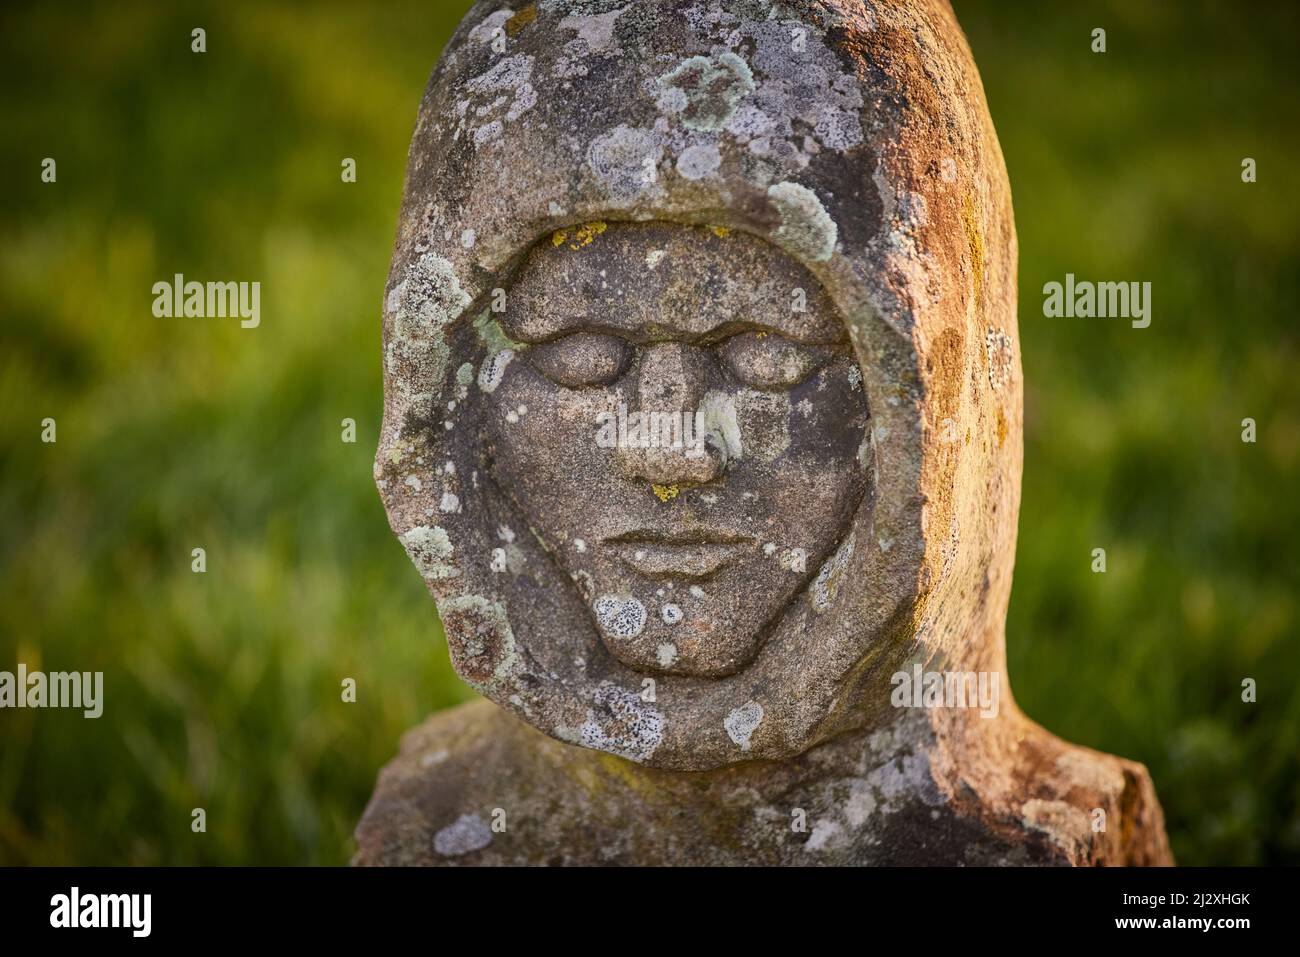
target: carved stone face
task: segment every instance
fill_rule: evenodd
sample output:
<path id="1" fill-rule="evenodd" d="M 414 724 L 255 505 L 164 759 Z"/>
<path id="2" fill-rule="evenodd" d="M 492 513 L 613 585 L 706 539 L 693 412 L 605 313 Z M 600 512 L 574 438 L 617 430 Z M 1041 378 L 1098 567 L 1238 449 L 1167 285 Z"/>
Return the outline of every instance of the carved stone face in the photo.
<path id="1" fill-rule="evenodd" d="M 749 235 L 673 224 L 593 224 L 558 232 L 527 255 L 496 319 L 510 346 L 487 363 L 486 450 L 496 481 L 527 519 L 531 529 L 577 587 L 609 653 L 637 672 L 713 678 L 734 674 L 753 661 L 773 620 L 806 588 L 842 539 L 869 486 L 859 459 L 869 416 L 860 376 L 841 320 L 812 275 L 775 247 Z M 512 561 L 508 542 L 496 560 Z"/>

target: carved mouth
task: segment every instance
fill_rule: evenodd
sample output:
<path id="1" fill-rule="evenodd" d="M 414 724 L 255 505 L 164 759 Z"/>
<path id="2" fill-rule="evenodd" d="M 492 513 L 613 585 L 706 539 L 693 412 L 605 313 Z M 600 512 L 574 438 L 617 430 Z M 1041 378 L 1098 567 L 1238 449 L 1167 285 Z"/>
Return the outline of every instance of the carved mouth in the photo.
<path id="1" fill-rule="evenodd" d="M 629 533 L 606 540 L 622 563 L 641 574 L 653 578 L 704 579 L 738 559 L 750 540 L 743 537 L 711 532 L 690 533 L 674 536 L 655 531 L 642 531 Z"/>

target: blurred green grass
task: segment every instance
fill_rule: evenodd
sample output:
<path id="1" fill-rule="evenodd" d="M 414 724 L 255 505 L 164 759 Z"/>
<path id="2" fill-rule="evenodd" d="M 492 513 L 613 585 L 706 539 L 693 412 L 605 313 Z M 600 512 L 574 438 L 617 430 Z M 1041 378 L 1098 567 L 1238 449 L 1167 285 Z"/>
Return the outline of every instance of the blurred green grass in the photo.
<path id="1" fill-rule="evenodd" d="M 472 697 L 451 672 L 429 598 L 388 528 L 369 473 L 380 410 L 378 319 L 409 138 L 428 70 L 467 3 L 308 6 L 252 2 L 196 5 L 184 14 L 135 3 L 0 12 L 5 135 L 0 159 L 0 569 L 0 666 L 105 671 L 105 716 L 92 722 L 66 711 L 0 713 L 0 863 L 340 863 L 351 854 L 350 832 L 401 732 L 430 711 Z M 1299 17 L 1291 7 L 1106 3 L 1053 8 L 958 0 L 1011 171 L 1021 249 L 1021 325 L 1027 393 L 1025 492 L 1008 642 L 1016 696 L 1030 714 L 1066 738 L 1144 761 L 1153 771 L 1179 859 L 1192 864 L 1300 862 L 1300 648 L 1296 641 L 1300 387 L 1297 383 L 1296 85 L 1291 67 Z M 174 274 L 263 281 L 262 327 L 243 331 L 234 320 L 154 320 L 150 285 Z M 1041 285 L 1064 276 L 1154 282 L 1152 327 L 1041 316 Z M 1242 185 L 1238 165 L 1244 155 L 1259 160 L 1260 183 Z M 40 444 L 40 419 L 57 418 L 58 444 Z M 1089 32 L 1106 26 L 1110 51 L 1090 54 Z M 1108 548 L 1108 574 L 1089 573 L 1093 547 Z M 58 184 L 39 183 L 42 157 L 57 158 Z M 1240 419 L 1259 421 L 1259 443 L 1240 443 Z M 1240 703 L 1244 676 L 1259 680 L 1259 703 Z M 208 53 L 189 52 L 192 27 L 207 29 Z M 190 550 L 207 549 L 208 573 L 190 573 Z M 341 158 L 357 159 L 358 183 L 340 182 Z M 207 809 L 207 834 L 189 831 L 193 807 Z M 340 442 L 342 418 L 357 420 L 357 444 Z M 340 701 L 343 678 L 358 680 L 357 703 Z"/>

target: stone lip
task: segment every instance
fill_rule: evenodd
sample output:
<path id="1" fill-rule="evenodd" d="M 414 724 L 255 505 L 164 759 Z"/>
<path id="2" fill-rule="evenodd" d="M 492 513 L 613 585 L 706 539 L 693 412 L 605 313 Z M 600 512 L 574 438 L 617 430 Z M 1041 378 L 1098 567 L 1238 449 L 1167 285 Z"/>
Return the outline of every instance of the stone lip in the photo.
<path id="1" fill-rule="evenodd" d="M 638 572 L 649 577 L 683 579 L 706 579 L 730 561 L 734 553 L 747 545 L 742 542 L 735 543 L 678 541 L 637 541 L 625 538 L 621 541 L 613 540 L 622 561 Z M 756 547 L 752 542 L 748 547 Z"/>
<path id="2" fill-rule="evenodd" d="M 356 831 L 357 851 L 352 863 L 359 866 L 618 865 L 962 865 L 1106 866 L 1172 865 L 1159 804 L 1144 766 L 1062 743 L 1022 718 L 1007 722 L 979 748 L 962 750 L 963 771 L 953 778 L 950 753 L 927 724 L 910 715 L 890 729 L 846 734 L 787 762 L 746 762 L 711 772 L 675 772 L 644 767 L 620 758 L 554 741 L 487 702 L 478 700 L 435 715 L 405 735 L 400 754 L 381 772 L 377 788 Z M 1098 809 L 1105 812 L 1106 831 L 1092 829 Z M 803 811 L 803 830 L 794 827 L 799 809 Z"/>

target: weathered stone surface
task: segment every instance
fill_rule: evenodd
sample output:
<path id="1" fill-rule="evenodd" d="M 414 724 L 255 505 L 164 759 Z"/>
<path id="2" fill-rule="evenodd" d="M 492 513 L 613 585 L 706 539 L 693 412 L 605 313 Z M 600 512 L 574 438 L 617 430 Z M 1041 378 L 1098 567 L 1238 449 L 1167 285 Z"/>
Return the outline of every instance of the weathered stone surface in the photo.
<path id="1" fill-rule="evenodd" d="M 475 702 L 435 716 L 406 734 L 399 757 L 384 770 L 366 816 L 358 827 L 356 865 L 583 864 L 1147 865 L 1169 863 L 1159 806 L 1143 766 L 1065 744 L 1018 718 L 1024 742 L 976 781 L 961 773 L 969 759 L 941 742 L 916 712 L 887 729 L 847 733 L 788 761 L 743 763 L 707 773 L 649 769 L 618 757 L 553 741 L 487 702 Z M 1091 808 L 1102 808 L 1113 825 L 1100 834 L 1091 829 Z M 492 831 L 493 815 L 503 813 L 504 830 Z"/>
<path id="2" fill-rule="evenodd" d="M 947 3 L 544 0 L 515 10 L 477 4 L 444 52 L 419 110 L 384 316 L 385 415 L 375 474 L 392 526 L 436 598 L 457 672 L 494 703 L 438 715 L 412 734 L 382 778 L 358 832 L 358 862 L 1167 863 L 1160 809 L 1143 767 L 1061 742 L 1019 714 L 1006 679 L 1004 637 L 1020 490 L 1022 396 L 1015 305 L 1016 242 L 1006 173 L 969 52 Z M 685 414 L 697 444 L 605 447 L 599 429 L 626 413 Z M 968 675 L 985 700 L 934 707 L 899 690 L 914 672 Z"/>

